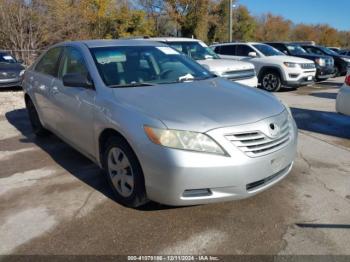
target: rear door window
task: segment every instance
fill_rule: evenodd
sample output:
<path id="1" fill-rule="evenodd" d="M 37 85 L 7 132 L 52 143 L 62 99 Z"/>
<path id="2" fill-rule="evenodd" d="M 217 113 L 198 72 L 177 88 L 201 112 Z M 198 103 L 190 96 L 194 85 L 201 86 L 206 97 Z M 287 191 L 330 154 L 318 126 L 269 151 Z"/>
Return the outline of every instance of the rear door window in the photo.
<path id="1" fill-rule="evenodd" d="M 236 46 L 234 45 L 225 45 L 221 46 L 220 50 L 220 54 L 224 55 L 228 55 L 235 56 L 236 54 Z"/>

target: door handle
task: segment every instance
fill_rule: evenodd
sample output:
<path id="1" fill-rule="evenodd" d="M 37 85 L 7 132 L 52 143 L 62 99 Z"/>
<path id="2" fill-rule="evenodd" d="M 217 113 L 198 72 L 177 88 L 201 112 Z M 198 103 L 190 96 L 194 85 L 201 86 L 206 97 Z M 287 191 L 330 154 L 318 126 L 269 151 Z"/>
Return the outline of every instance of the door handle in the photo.
<path id="1" fill-rule="evenodd" d="M 52 91 L 53 94 L 58 94 L 59 92 L 59 90 L 57 86 L 53 86 Z"/>

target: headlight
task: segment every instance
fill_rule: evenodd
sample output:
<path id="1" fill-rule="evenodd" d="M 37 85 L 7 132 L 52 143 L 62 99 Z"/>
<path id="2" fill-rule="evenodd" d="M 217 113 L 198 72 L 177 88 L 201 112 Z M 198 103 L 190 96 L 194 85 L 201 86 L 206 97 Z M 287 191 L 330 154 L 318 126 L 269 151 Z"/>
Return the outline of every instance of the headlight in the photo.
<path id="1" fill-rule="evenodd" d="M 317 60 L 316 58 L 316 62 L 319 66 L 323 66 L 322 67 L 326 65 L 326 60 L 322 58 L 318 58 Z"/>
<path id="2" fill-rule="evenodd" d="M 148 126 L 144 126 L 144 130 L 148 137 L 153 143 L 167 147 L 172 148 L 193 151 L 224 155 L 226 154 L 221 147 L 212 139 L 208 136 L 204 134 L 195 132 L 187 131 L 174 130 L 154 128 Z"/>
<path id="3" fill-rule="evenodd" d="M 350 63 L 350 59 L 348 58 L 343 58 L 341 59 L 348 63 Z"/>
<path id="4" fill-rule="evenodd" d="M 21 70 L 19 74 L 20 78 L 21 77 L 24 75 L 25 71 L 26 70 Z"/>
<path id="5" fill-rule="evenodd" d="M 287 62 L 282 63 L 287 67 L 291 68 L 295 68 L 299 66 L 297 63 Z"/>

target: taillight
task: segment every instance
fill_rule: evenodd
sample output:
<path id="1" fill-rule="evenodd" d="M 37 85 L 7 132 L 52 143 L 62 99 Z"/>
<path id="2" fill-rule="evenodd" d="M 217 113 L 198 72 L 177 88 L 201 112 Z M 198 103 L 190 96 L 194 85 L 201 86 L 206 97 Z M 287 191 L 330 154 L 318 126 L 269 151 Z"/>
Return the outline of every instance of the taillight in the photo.
<path id="1" fill-rule="evenodd" d="M 350 74 L 346 76 L 348 77 L 345 78 L 345 84 L 349 86 L 350 86 Z"/>

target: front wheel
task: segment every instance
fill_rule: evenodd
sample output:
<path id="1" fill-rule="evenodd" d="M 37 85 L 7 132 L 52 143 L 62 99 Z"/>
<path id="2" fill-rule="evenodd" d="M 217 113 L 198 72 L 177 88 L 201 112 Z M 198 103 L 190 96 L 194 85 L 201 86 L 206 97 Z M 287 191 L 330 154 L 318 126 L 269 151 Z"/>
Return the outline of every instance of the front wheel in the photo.
<path id="1" fill-rule="evenodd" d="M 146 195 L 144 178 L 141 166 L 135 154 L 126 141 L 116 136 L 111 138 L 107 142 L 107 146 L 103 156 L 103 160 L 105 172 L 106 172 L 108 181 L 115 195 L 117 202 L 123 205 L 134 208 L 143 205 L 148 202 Z"/>
<path id="2" fill-rule="evenodd" d="M 275 92 L 279 91 L 282 85 L 282 82 L 279 74 L 275 72 L 266 72 L 261 78 L 261 87 L 267 91 L 271 92 Z"/>

